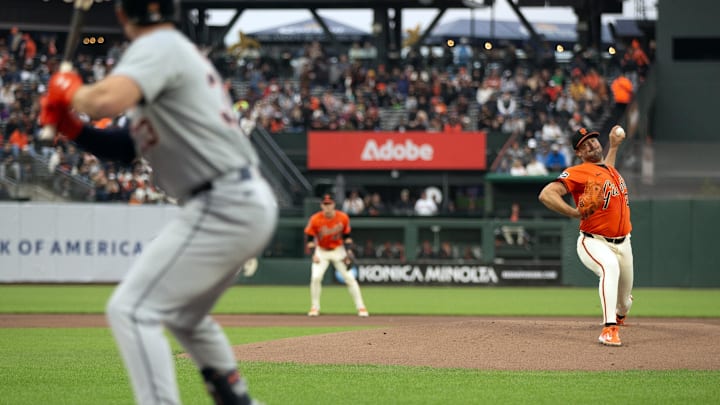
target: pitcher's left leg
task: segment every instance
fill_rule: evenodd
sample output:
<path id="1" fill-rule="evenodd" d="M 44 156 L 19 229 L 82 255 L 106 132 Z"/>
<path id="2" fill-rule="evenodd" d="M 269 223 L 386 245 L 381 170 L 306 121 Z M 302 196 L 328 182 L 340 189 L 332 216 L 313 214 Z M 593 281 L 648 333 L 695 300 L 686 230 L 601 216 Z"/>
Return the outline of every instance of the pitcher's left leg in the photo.
<path id="1" fill-rule="evenodd" d="M 627 240 L 618 247 L 619 275 L 617 306 L 617 313 L 619 317 L 624 318 L 629 312 L 633 303 L 632 291 L 634 280 L 634 265 L 632 248 L 630 238 L 628 234 Z"/>

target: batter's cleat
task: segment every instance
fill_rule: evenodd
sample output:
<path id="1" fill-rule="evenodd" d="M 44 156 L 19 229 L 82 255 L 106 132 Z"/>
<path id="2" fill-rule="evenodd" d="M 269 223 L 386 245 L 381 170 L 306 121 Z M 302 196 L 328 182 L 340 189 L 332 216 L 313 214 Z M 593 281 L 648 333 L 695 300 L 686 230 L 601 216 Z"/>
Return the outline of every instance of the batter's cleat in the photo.
<path id="1" fill-rule="evenodd" d="M 358 316 L 361 317 L 369 317 L 369 313 L 366 308 L 361 308 L 359 309 L 358 310 Z"/>
<path id="2" fill-rule="evenodd" d="M 205 381 L 207 390 L 216 405 L 264 405 L 263 403 L 251 398 L 248 392 L 247 383 L 240 375 L 237 370 L 233 370 L 227 373 L 221 373 L 214 369 L 210 368 L 204 368 L 201 371 Z"/>
<path id="3" fill-rule="evenodd" d="M 619 329 L 617 325 L 610 325 L 612 326 L 607 326 L 603 328 L 602 332 L 598 339 L 601 344 L 609 346 L 621 346 L 622 344 L 619 337 Z"/>
<path id="4" fill-rule="evenodd" d="M 625 320 L 626 322 L 626 316 L 624 316 L 616 315 L 616 322 L 618 326 L 624 326 L 626 325 Z"/>
<path id="5" fill-rule="evenodd" d="M 312 307 L 307 314 L 307 316 L 314 317 L 320 316 L 319 315 L 319 308 L 313 307 Z"/>

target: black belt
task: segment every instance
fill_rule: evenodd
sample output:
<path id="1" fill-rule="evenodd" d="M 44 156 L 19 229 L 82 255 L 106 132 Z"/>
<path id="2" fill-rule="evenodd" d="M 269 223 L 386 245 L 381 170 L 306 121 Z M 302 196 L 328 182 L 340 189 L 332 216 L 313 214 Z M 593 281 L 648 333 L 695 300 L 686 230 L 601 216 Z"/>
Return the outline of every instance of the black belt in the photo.
<path id="1" fill-rule="evenodd" d="M 190 195 L 194 197 L 199 194 L 213 189 L 213 181 L 207 181 L 194 188 L 190 191 Z M 244 181 L 248 180 L 252 178 L 252 172 L 250 168 L 246 166 L 236 170 L 238 174 L 238 181 Z"/>
<path id="2" fill-rule="evenodd" d="M 623 243 L 626 238 L 625 235 L 624 237 L 618 238 L 611 238 L 603 237 L 606 241 L 615 244 L 619 244 Z M 582 234 L 586 236 L 591 238 L 595 238 L 595 235 L 586 232 L 582 232 Z"/>

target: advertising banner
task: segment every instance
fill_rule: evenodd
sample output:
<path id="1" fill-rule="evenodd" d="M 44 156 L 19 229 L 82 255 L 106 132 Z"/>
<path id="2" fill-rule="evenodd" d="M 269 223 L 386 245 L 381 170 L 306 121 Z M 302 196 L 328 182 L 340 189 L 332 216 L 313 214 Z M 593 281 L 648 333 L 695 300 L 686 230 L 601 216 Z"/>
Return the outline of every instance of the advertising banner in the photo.
<path id="1" fill-rule="evenodd" d="M 388 264 L 379 263 L 367 264 L 357 264 L 357 279 L 362 284 L 402 284 L 425 285 L 509 285 L 561 285 L 561 263 L 552 264 L 521 263 L 513 264 L 508 263 L 487 265 L 440 263 L 436 264 L 420 263 Z"/>
<path id="2" fill-rule="evenodd" d="M 20 204 L 0 204 L 0 282 L 116 282 L 121 280 L 134 260 L 168 220 L 177 212 L 177 206 L 133 206 L 122 204 L 54 204 L 34 203 Z"/>
<path id="3" fill-rule="evenodd" d="M 320 131 L 308 131 L 307 167 L 312 170 L 391 170 L 395 169 L 410 170 L 486 170 L 486 132 L 439 133 L 417 132 L 387 132 L 341 131 L 324 132 Z"/>

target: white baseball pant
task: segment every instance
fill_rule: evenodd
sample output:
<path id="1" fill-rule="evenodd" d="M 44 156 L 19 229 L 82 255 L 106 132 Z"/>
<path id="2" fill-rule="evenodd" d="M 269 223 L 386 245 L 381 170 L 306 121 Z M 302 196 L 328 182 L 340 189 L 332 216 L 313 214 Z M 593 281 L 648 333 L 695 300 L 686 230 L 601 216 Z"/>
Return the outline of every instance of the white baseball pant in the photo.
<path id="1" fill-rule="evenodd" d="M 311 279 L 310 283 L 311 301 L 312 308 L 320 309 L 320 301 L 322 286 L 322 280 L 327 269 L 331 262 L 334 267 L 342 276 L 357 309 L 366 308 L 361 294 L 358 282 L 349 271 L 343 260 L 348 256 L 344 246 L 340 246 L 330 250 L 317 247 L 313 256 L 318 259 L 313 261 L 311 268 Z"/>
<path id="2" fill-rule="evenodd" d="M 599 277 L 599 284 L 598 289 L 603 313 L 604 323 L 616 323 L 616 315 L 626 316 L 632 305 L 631 295 L 633 284 L 634 271 L 633 266 L 633 257 L 630 234 L 628 234 L 623 242 L 619 243 L 608 242 L 605 238 L 599 235 L 587 236 L 581 233 L 577 241 L 577 252 L 582 263 Z"/>
<path id="3" fill-rule="evenodd" d="M 111 297 L 106 310 L 108 320 L 129 374 L 137 404 L 179 404 L 180 400 L 174 368 L 174 357 L 163 331 L 166 327 L 184 347 L 199 369 L 210 368 L 221 371 L 237 370 L 237 364 L 230 345 L 222 329 L 208 314 L 223 292 L 234 283 L 238 269 L 248 260 L 259 254 L 273 235 L 277 219 L 277 206 L 272 190 L 259 175 L 249 180 L 241 181 L 223 178 L 214 181 L 212 189 L 190 199 L 142 253 Z"/>

